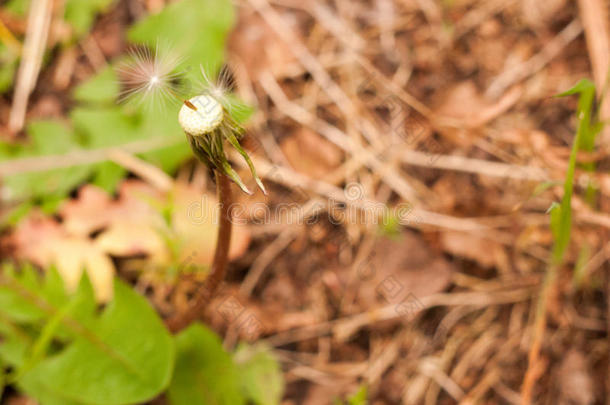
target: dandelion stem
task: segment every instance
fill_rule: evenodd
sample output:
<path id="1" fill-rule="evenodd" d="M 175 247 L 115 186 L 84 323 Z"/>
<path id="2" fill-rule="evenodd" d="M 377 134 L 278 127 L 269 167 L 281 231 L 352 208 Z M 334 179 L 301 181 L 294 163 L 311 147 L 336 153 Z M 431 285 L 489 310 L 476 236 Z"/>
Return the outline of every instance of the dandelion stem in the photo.
<path id="1" fill-rule="evenodd" d="M 217 192 L 220 204 L 219 213 L 219 224 L 217 241 L 210 273 L 202 285 L 198 287 L 196 294 L 190 307 L 182 314 L 177 315 L 167 321 L 167 327 L 174 333 L 178 332 L 188 326 L 199 317 L 203 315 L 207 305 L 214 296 L 225 277 L 232 229 L 231 211 L 232 197 L 230 181 L 228 177 L 214 170 L 217 187 Z"/>

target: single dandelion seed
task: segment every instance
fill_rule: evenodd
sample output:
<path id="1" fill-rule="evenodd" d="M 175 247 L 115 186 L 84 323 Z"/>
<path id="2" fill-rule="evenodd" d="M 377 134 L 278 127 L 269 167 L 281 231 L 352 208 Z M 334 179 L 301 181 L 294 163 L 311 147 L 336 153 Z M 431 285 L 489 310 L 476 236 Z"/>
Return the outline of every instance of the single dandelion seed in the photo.
<path id="1" fill-rule="evenodd" d="M 119 97 L 119 102 L 133 102 L 140 104 L 147 102 L 153 105 L 162 105 L 169 102 L 183 101 L 179 94 L 179 82 L 183 75 L 178 68 L 182 62 L 182 58 L 157 44 L 154 50 L 144 47 L 134 48 L 129 53 L 128 59 L 119 65 L 117 69 L 123 89 Z"/>
<path id="2" fill-rule="evenodd" d="M 230 70 L 224 64 L 221 68 L 215 80 L 210 77 L 207 71 L 211 70 L 211 68 L 205 70 L 203 66 L 200 66 L 201 78 L 195 89 L 198 94 L 211 96 L 221 104 L 225 110 L 231 114 L 239 112 L 244 108 L 243 104 L 236 103 L 234 97 L 232 97 L 232 92 L 234 88 L 234 84 Z"/>

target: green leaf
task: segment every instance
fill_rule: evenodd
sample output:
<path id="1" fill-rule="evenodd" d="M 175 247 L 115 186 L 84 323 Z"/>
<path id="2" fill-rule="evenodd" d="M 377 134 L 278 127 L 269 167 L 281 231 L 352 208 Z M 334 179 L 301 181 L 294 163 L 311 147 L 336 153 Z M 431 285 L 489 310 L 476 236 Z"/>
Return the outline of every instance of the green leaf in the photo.
<path id="1" fill-rule="evenodd" d="M 31 0 L 10 0 L 4 7 L 6 11 L 19 16 L 26 16 L 29 5 L 29 4 Z"/>
<path id="2" fill-rule="evenodd" d="M 181 163 L 192 156 L 191 151 L 187 143 L 181 135 L 180 140 L 176 144 L 168 146 L 164 148 L 144 153 L 139 155 L 147 161 L 161 168 L 166 172 L 171 174 L 175 173 Z"/>
<path id="3" fill-rule="evenodd" d="M 551 228 L 554 238 L 554 244 L 552 254 L 552 264 L 559 265 L 562 261 L 570 241 L 571 227 L 571 202 L 573 191 L 574 176 L 576 167 L 576 158 L 578 153 L 583 147 L 592 149 L 594 143 L 595 133 L 592 129 L 592 117 L 591 112 L 595 94 L 595 89 L 594 84 L 590 81 L 585 79 L 580 81 L 574 87 L 558 96 L 564 96 L 576 94 L 580 94 L 577 111 L 578 122 L 578 127 L 571 151 L 567 170 L 564 183 L 564 193 L 561 203 L 557 206 L 552 206 L 550 210 L 551 218 Z"/>
<path id="4" fill-rule="evenodd" d="M 8 265 L 0 275 L 0 298 L 5 297 L 0 313 L 0 355 L 3 360 L 17 368 L 17 386 L 28 395 L 36 399 L 43 405 L 64 404 L 126 404 L 146 401 L 158 395 L 170 382 L 174 359 L 174 342 L 156 313 L 144 298 L 120 281 L 115 281 L 113 301 L 98 315 L 91 282 L 84 276 L 75 294 L 68 297 L 57 273 L 51 270 L 43 280 L 32 267 L 16 272 Z"/>
<path id="5" fill-rule="evenodd" d="M 57 121 L 34 121 L 28 125 L 27 130 L 28 134 L 34 145 L 35 152 L 40 155 L 53 154 L 65 152 L 74 147 L 77 142 L 72 132 L 64 125 Z"/>
<path id="6" fill-rule="evenodd" d="M 10 200 L 23 200 L 45 196 L 64 197 L 77 185 L 81 183 L 91 175 L 91 169 L 86 166 L 74 166 L 74 167 L 54 169 L 42 172 L 28 172 L 6 176 L 3 180 L 6 194 Z M 35 121 L 28 125 L 27 131 L 32 141 L 30 145 L 14 148 L 11 155 L 4 154 L 0 160 L 6 161 L 17 158 L 36 157 L 59 154 L 80 149 L 81 147 L 74 134 L 71 130 L 61 123 L 56 121 Z"/>
<path id="7" fill-rule="evenodd" d="M 333 403 L 333 405 L 364 405 L 368 404 L 367 393 L 367 389 L 366 385 L 362 385 L 356 393 L 347 399 L 347 403 L 337 398 Z"/>
<path id="8" fill-rule="evenodd" d="M 13 366 L 21 365 L 26 359 L 28 349 L 33 343 L 33 337 L 22 327 L 8 319 L 3 313 L 0 313 L 0 335 L 2 338 L 0 344 L 0 363 L 4 363 Z"/>
<path id="9" fill-rule="evenodd" d="M 537 185 L 531 194 L 532 197 L 536 197 L 538 196 L 547 190 L 553 187 L 561 184 L 561 182 L 559 181 L 546 181 Z"/>
<path id="10" fill-rule="evenodd" d="M 367 387 L 364 385 L 359 389 L 356 394 L 349 398 L 349 405 L 365 405 L 368 403 L 367 398 Z"/>
<path id="11" fill-rule="evenodd" d="M 65 10 L 64 19 L 73 27 L 75 36 L 80 37 L 86 34 L 92 26 L 96 14 L 105 10 L 114 0 L 66 0 L 65 5 Z"/>
<path id="12" fill-rule="evenodd" d="M 18 65 L 18 59 L 14 52 L 10 51 L 4 44 L 0 43 L 0 93 L 4 93 L 11 88 L 13 84 L 14 76 L 16 69 Z"/>
<path id="13" fill-rule="evenodd" d="M 114 299 L 99 318 L 92 319 L 89 327 L 77 322 L 65 323 L 74 333 L 74 341 L 56 355 L 51 356 L 41 362 L 25 375 L 27 393 L 40 399 L 49 395 L 79 403 L 94 404 L 126 404 L 145 401 L 158 395 L 169 383 L 174 357 L 174 351 L 172 339 L 161 321 L 146 300 L 120 281 L 115 281 L 114 289 L 115 295 Z M 28 390 L 28 385 L 35 388 Z"/>
<path id="14" fill-rule="evenodd" d="M 185 142 L 185 136 L 182 129 L 179 124 L 177 118 L 180 106 L 170 105 L 158 111 L 154 111 L 146 108 L 142 113 L 142 131 L 152 138 L 157 138 L 166 137 L 170 138 L 168 146 L 144 153 L 140 154 L 140 157 L 154 164 L 169 173 L 173 173 L 178 167 L 180 163 L 192 156 L 187 142 Z"/>
<path id="15" fill-rule="evenodd" d="M 0 223 L 0 229 L 7 227 L 14 226 L 20 221 L 28 215 L 34 206 L 34 204 L 29 201 L 25 201 L 27 202 L 20 203 L 15 207 L 10 209 L 2 219 Z"/>
<path id="16" fill-rule="evenodd" d="M 587 79 L 582 79 L 571 88 L 563 92 L 556 95 L 555 97 L 563 97 L 577 94 L 595 92 L 595 85 L 591 80 Z"/>
<path id="17" fill-rule="evenodd" d="M 112 162 L 104 162 L 96 165 L 96 174 L 92 182 L 92 184 L 96 185 L 104 190 L 109 193 L 113 193 L 121 180 L 128 172 L 122 167 Z"/>
<path id="18" fill-rule="evenodd" d="M 154 113 L 150 111 L 140 111 L 132 115 L 128 115 L 125 110 L 118 107 L 92 108 L 88 107 L 81 107 L 72 110 L 72 118 L 75 126 L 83 136 L 86 142 L 90 147 L 95 148 L 118 146 L 134 141 L 169 137 L 168 146 L 140 154 L 141 157 L 159 166 L 170 173 L 177 169 L 178 165 L 189 157 L 188 146 L 184 140 L 184 136 L 177 121 L 177 111 L 174 115 L 174 109 L 170 108 Z M 120 180 L 125 176 L 126 170 L 112 162 L 104 162 L 96 165 L 96 175 L 93 183 L 112 193 Z"/>
<path id="19" fill-rule="evenodd" d="M 43 310 L 21 293 L 22 291 L 26 291 L 33 286 L 25 287 L 29 283 L 25 283 L 26 276 L 22 276 L 24 282 L 18 283 L 4 283 L 0 278 L 0 314 L 11 322 L 26 324 L 34 323 L 43 319 L 45 314 Z M 8 280 L 15 278 L 13 267 L 6 265 L 2 267 L 3 277 Z"/>
<path id="20" fill-rule="evenodd" d="M 155 47 L 159 41 L 169 44 L 176 53 L 185 57 L 184 64 L 188 69 L 187 75 L 190 80 L 200 81 L 199 65 L 203 65 L 209 73 L 215 73 L 222 63 L 226 37 L 234 22 L 234 10 L 230 0 L 181 0 L 170 4 L 157 14 L 146 17 L 131 28 L 128 33 L 129 41 L 145 44 L 151 47 Z"/>
<path id="21" fill-rule="evenodd" d="M 75 129 L 85 137 L 85 143 L 88 147 L 93 148 L 116 146 L 138 139 L 144 138 L 148 135 L 139 131 L 139 116 L 127 116 L 119 107 L 94 108 L 86 107 L 78 107 L 71 111 L 71 116 Z"/>
<path id="22" fill-rule="evenodd" d="M 240 391 L 239 373 L 229 354 L 225 352 L 217 335 L 201 324 L 193 324 L 175 337 L 177 353 L 175 370 L 168 393 L 169 402 L 173 405 L 190 405 L 194 404 L 207 405 L 237 405 L 244 404 L 245 400 Z"/>
<path id="23" fill-rule="evenodd" d="M 271 405 L 280 404 L 282 397 L 284 388 L 284 384 L 282 372 L 276 360 L 268 349 L 262 346 L 255 346 L 241 345 L 235 353 L 234 358 L 239 368 L 241 376 L 240 380 L 242 387 L 248 398 L 256 404 L 261 405 Z"/>
<path id="24" fill-rule="evenodd" d="M 586 265 L 591 258 L 592 254 L 591 247 L 585 242 L 581 248 L 578 255 L 574 268 L 572 280 L 572 284 L 578 289 L 582 287 L 585 280 L 586 275 Z"/>
<path id="25" fill-rule="evenodd" d="M 74 91 L 73 96 L 76 101 L 88 103 L 104 103 L 113 102 L 118 96 L 120 89 L 118 79 L 112 67 L 108 66 L 87 81 L 76 87 Z"/>

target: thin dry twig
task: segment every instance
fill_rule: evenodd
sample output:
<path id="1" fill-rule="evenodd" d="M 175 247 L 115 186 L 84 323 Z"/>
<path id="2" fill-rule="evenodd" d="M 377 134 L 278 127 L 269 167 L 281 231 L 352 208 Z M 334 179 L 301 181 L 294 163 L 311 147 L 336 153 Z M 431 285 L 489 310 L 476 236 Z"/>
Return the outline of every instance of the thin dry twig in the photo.
<path id="1" fill-rule="evenodd" d="M 269 72 L 263 72 L 259 78 L 260 83 L 279 109 L 292 119 L 316 131 L 333 143 L 356 157 L 378 173 L 388 185 L 392 187 L 403 199 L 417 205 L 417 197 L 412 187 L 396 174 L 394 169 L 377 158 L 374 153 L 356 143 L 352 139 L 337 128 L 318 118 L 300 106 L 288 100 L 282 90 Z"/>
<path id="2" fill-rule="evenodd" d="M 12 133 L 16 133 L 22 129 L 24 124 L 28 101 L 29 97 L 35 86 L 41 66 L 44 52 L 49 32 L 52 14 L 52 0 L 33 0 L 30 4 L 25 41 L 23 48 L 22 56 L 17 77 L 12 106 L 9 119 L 9 129 Z"/>
<path id="3" fill-rule="evenodd" d="M 542 50 L 527 61 L 505 71 L 498 76 L 490 85 L 485 93 L 488 98 L 493 99 L 497 98 L 504 93 L 506 89 L 530 76 L 544 68 L 552 59 L 559 55 L 562 50 L 582 33 L 583 29 L 582 25 L 579 20 L 575 19 L 569 24 L 554 38 L 546 44 Z"/>
<path id="4" fill-rule="evenodd" d="M 103 162 L 111 159 L 111 154 L 117 150 L 117 147 L 102 148 L 84 150 L 78 150 L 64 154 L 14 159 L 0 163 L 0 176 L 7 176 L 16 174 L 49 170 Z M 156 137 L 145 140 L 139 140 L 121 145 L 120 150 L 127 153 L 142 153 L 157 149 L 174 145 L 179 142 L 184 142 L 167 137 Z"/>
<path id="5" fill-rule="evenodd" d="M 122 150 L 117 149 L 109 152 L 108 156 L 111 160 L 129 170 L 147 181 L 161 191 L 167 192 L 172 189 L 174 182 L 172 177 L 168 175 L 162 170 L 155 166 L 138 158 L 137 157 Z"/>
<path id="6" fill-rule="evenodd" d="M 547 181 L 551 178 L 544 169 L 531 166 L 525 166 L 495 162 L 479 159 L 468 158 L 463 156 L 437 155 L 411 150 L 400 150 L 400 157 L 403 163 L 413 165 L 437 169 L 452 170 L 469 173 L 478 174 L 484 176 L 534 181 Z"/>
<path id="7" fill-rule="evenodd" d="M 288 227 L 282 231 L 275 240 L 264 249 L 258 257 L 254 260 L 246 277 L 240 287 L 240 293 L 245 296 L 249 296 L 255 287 L 258 281 L 267 267 L 298 235 L 299 229 L 294 227 Z M 299 211 L 299 215 L 295 220 L 294 224 L 301 224 L 303 219 L 315 214 L 319 208 L 322 202 L 320 199 L 312 199 Z"/>
<path id="8" fill-rule="evenodd" d="M 354 199 L 347 198 L 344 190 L 331 184 L 316 180 L 295 172 L 290 169 L 273 165 L 260 158 L 251 157 L 258 172 L 263 177 L 289 187 L 310 190 L 330 200 L 344 203 L 348 206 L 356 209 L 367 210 L 384 203 L 370 198 Z M 420 208 L 413 208 L 401 222 L 405 225 L 415 227 L 424 225 L 465 232 L 478 232 L 489 230 L 489 228 L 473 219 L 467 218 L 460 218 L 428 211 Z M 245 164 L 239 160 L 237 155 L 233 154 L 236 165 L 246 168 Z"/>
<path id="9" fill-rule="evenodd" d="M 372 309 L 366 312 L 337 319 L 332 321 L 320 323 L 302 328 L 284 331 L 263 340 L 274 346 L 279 346 L 298 341 L 311 338 L 332 332 L 335 337 L 341 341 L 346 339 L 365 326 L 388 320 L 398 319 L 403 316 L 396 311 L 396 305 L 392 304 L 380 308 Z M 423 310 L 438 306 L 453 306 L 468 305 L 482 308 L 495 305 L 502 305 L 530 300 L 532 292 L 532 288 L 522 288 L 509 291 L 450 293 L 440 293 L 418 298 L 423 306 Z"/>

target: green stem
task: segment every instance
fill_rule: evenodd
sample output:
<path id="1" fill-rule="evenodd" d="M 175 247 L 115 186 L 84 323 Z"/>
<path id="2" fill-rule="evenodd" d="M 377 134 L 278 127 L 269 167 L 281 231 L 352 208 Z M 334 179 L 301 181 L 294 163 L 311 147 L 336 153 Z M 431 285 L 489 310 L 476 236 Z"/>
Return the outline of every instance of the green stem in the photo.
<path id="1" fill-rule="evenodd" d="M 215 175 L 217 186 L 217 192 L 220 204 L 218 236 L 214 255 L 210 273 L 202 285 L 198 289 L 191 305 L 183 314 L 179 314 L 175 316 L 167 321 L 167 326 L 172 332 L 176 333 L 188 326 L 194 321 L 202 316 L 208 303 L 211 301 L 225 277 L 232 228 L 231 211 L 232 197 L 230 181 L 228 177 L 215 170 Z"/>

